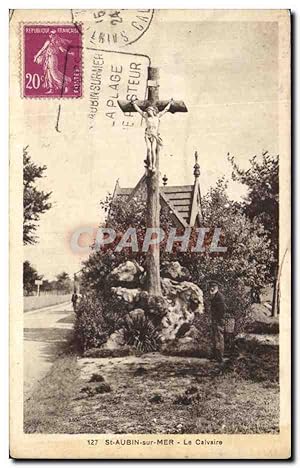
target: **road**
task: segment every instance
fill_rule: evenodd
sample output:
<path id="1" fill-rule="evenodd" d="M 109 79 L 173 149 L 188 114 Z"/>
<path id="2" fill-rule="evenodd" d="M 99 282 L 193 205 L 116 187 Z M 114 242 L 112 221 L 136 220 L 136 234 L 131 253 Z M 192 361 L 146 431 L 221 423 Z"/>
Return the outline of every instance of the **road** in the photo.
<path id="1" fill-rule="evenodd" d="M 28 398 L 37 382 L 41 380 L 49 370 L 58 354 L 62 352 L 67 342 L 72 335 L 74 316 L 72 304 L 69 302 L 24 313 L 24 399 Z"/>

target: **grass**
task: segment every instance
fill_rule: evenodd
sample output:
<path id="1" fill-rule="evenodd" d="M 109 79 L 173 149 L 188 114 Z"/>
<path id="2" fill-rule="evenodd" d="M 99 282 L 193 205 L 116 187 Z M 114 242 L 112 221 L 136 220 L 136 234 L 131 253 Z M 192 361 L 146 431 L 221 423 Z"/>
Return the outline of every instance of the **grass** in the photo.
<path id="1" fill-rule="evenodd" d="M 24 402 L 24 433 L 51 433 L 64 432 L 64 427 L 66 430 L 71 422 L 68 412 L 68 408 L 72 399 L 77 393 L 78 389 L 76 385 L 80 376 L 80 371 L 76 362 L 78 358 L 72 354 L 62 357 L 60 357 L 55 361 L 48 374 L 41 381 L 34 390 L 32 396 Z"/>
<path id="2" fill-rule="evenodd" d="M 50 295 L 32 296 L 25 296 L 24 299 L 24 312 L 31 311 L 29 310 L 34 310 L 45 307 L 49 307 L 58 304 L 70 301 L 71 299 L 71 294 L 63 295 L 54 295 L 48 294 Z"/>
<path id="3" fill-rule="evenodd" d="M 49 373 L 35 390 L 31 398 L 25 402 L 24 429 L 27 433 L 195 433 L 276 433 L 279 429 L 279 384 L 268 381 L 258 382 L 242 379 L 232 373 L 223 373 L 216 364 L 202 359 L 167 356 L 155 353 L 139 356 L 131 356 L 116 358 L 90 358 L 78 359 L 73 355 L 61 357 L 55 362 Z"/>

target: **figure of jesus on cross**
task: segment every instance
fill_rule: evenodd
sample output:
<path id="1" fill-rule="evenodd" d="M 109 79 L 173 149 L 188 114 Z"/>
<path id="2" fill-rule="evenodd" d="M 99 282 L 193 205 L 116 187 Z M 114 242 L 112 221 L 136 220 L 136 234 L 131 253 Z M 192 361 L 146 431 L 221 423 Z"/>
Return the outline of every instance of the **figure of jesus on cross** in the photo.
<path id="1" fill-rule="evenodd" d="M 159 132 L 160 119 L 165 113 L 169 112 L 173 114 L 177 112 L 187 112 L 187 109 L 183 101 L 173 101 L 175 100 L 165 101 L 159 99 L 159 72 L 158 68 L 148 67 L 147 99 L 143 101 L 134 100 L 128 101 L 117 100 L 122 112 L 138 112 L 146 121 L 145 139 L 147 148 L 147 155 L 146 159 L 147 169 L 146 173 L 147 193 L 147 226 L 155 233 L 159 232 L 160 220 L 159 216 L 160 210 L 159 152 L 162 142 Z M 160 247 L 158 241 L 153 240 L 147 253 L 146 265 L 147 279 L 146 283 L 149 296 L 162 297 L 160 277 Z"/>
<path id="2" fill-rule="evenodd" d="M 155 105 L 150 105 L 144 112 L 136 103 L 136 99 L 132 99 L 131 102 L 134 108 L 145 120 L 146 124 L 145 135 L 145 139 L 147 150 L 147 154 L 146 165 L 149 171 L 154 173 L 156 170 L 156 159 L 158 150 L 158 146 L 162 146 L 162 140 L 159 133 L 159 129 L 160 121 L 161 117 L 169 111 L 173 102 L 173 97 L 160 113 L 158 109 Z"/>

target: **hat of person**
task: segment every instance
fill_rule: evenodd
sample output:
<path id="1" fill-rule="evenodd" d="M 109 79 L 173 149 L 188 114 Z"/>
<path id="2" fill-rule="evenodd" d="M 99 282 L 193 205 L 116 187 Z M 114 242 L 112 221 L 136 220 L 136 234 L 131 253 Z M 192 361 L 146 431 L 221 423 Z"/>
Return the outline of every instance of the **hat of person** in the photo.
<path id="1" fill-rule="evenodd" d="M 208 285 L 211 286 L 218 286 L 219 288 L 220 284 L 217 280 L 212 279 L 208 281 Z"/>

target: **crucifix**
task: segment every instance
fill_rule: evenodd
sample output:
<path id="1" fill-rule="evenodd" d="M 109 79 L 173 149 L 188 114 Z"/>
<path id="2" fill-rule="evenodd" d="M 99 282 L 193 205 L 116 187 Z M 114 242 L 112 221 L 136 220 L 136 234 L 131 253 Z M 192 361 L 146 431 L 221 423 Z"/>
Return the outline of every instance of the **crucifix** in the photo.
<path id="1" fill-rule="evenodd" d="M 138 100 L 126 101 L 118 101 L 119 106 L 123 112 L 139 112 L 146 121 L 145 139 L 147 150 L 146 162 L 147 202 L 147 228 L 159 229 L 160 224 L 159 216 L 160 212 L 159 187 L 159 153 L 162 142 L 159 132 L 159 128 L 160 118 L 167 112 L 175 113 L 178 112 L 187 112 L 187 109 L 183 101 L 175 101 L 172 99 L 169 101 L 163 101 L 159 100 L 159 68 L 148 67 L 147 99 L 143 101 Z M 160 269 L 160 259 L 159 242 L 149 246 L 146 262 L 147 272 L 147 289 L 150 296 L 161 296 Z"/>

